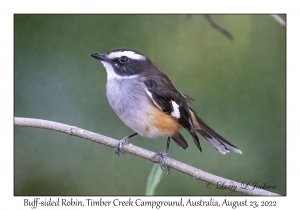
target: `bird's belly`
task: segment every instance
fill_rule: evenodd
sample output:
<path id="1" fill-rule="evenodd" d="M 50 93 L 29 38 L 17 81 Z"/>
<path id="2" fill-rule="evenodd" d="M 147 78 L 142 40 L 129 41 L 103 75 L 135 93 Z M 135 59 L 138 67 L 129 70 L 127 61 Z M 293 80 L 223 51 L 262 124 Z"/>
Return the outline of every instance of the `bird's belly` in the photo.
<path id="1" fill-rule="evenodd" d="M 141 109 L 127 109 L 122 112 L 117 113 L 119 117 L 126 125 L 139 134 L 146 137 L 152 138 L 158 136 L 171 136 L 178 131 L 181 127 L 177 121 L 173 118 L 152 105 Z"/>
<path id="2" fill-rule="evenodd" d="M 115 102 L 117 101 L 111 102 L 110 100 L 110 104 L 113 109 L 121 120 L 130 128 L 139 134 L 143 136 L 152 138 L 153 137 L 157 136 L 162 135 L 158 129 L 154 126 L 153 125 L 153 120 L 151 117 L 151 113 L 150 113 L 148 108 L 146 107 L 141 107 L 141 106 L 140 102 L 136 101 L 137 102 L 131 101 L 130 103 L 127 99 L 123 100 L 120 97 L 117 103 Z"/>
<path id="3" fill-rule="evenodd" d="M 122 86 L 114 84 L 107 83 L 107 92 L 107 96 L 109 103 L 118 116 L 126 125 L 139 134 L 146 137 L 152 138 L 157 136 L 161 136 L 165 135 L 170 136 L 179 130 L 181 126 L 179 124 L 175 119 L 158 109 L 149 98 L 144 89 L 136 87 L 130 89 L 126 86 Z M 108 92 L 108 88 L 112 88 L 109 90 Z"/>

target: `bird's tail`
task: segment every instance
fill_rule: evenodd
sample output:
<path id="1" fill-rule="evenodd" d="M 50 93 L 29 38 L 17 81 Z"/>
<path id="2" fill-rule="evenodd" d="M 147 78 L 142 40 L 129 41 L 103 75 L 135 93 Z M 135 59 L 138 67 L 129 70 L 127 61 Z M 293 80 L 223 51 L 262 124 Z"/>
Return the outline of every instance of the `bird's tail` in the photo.
<path id="1" fill-rule="evenodd" d="M 225 154 L 231 151 L 242 154 L 242 151 L 240 150 L 235 146 L 226 140 L 221 136 L 217 133 L 211 128 L 202 120 L 198 117 L 195 111 L 190 108 L 190 111 L 193 124 L 196 131 L 200 134 L 214 146 L 220 153 Z"/>
<path id="2" fill-rule="evenodd" d="M 172 135 L 174 136 L 171 137 L 178 146 L 184 149 L 187 149 L 188 145 L 188 144 L 182 135 L 178 132 Z"/>

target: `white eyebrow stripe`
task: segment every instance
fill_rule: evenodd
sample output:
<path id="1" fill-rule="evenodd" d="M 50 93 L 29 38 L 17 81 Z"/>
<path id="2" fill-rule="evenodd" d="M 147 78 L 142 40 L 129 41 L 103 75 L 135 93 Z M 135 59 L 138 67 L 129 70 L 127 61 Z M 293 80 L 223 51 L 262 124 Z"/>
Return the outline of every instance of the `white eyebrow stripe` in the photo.
<path id="1" fill-rule="evenodd" d="M 107 55 L 107 58 L 112 59 L 119 58 L 123 56 L 125 56 L 132 59 L 137 60 L 146 60 L 146 57 L 142 55 L 136 53 L 132 51 L 115 51 L 117 52 L 112 52 Z"/>

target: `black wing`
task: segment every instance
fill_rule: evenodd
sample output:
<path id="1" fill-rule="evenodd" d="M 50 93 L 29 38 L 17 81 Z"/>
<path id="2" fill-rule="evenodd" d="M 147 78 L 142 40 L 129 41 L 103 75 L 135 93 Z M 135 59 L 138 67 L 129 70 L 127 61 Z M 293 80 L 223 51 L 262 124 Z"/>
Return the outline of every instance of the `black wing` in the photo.
<path id="1" fill-rule="evenodd" d="M 178 123 L 188 131 L 192 136 L 195 143 L 200 151 L 202 151 L 198 138 L 193 126 L 190 113 L 189 108 L 182 94 L 177 91 L 170 80 L 162 73 L 158 76 L 154 76 L 142 77 L 142 81 L 145 85 L 147 94 L 151 99 L 156 106 L 164 112 L 169 115 L 178 120 Z M 183 149 L 184 147 L 185 143 L 182 143 Z M 182 139 L 184 138 L 179 138 Z"/>

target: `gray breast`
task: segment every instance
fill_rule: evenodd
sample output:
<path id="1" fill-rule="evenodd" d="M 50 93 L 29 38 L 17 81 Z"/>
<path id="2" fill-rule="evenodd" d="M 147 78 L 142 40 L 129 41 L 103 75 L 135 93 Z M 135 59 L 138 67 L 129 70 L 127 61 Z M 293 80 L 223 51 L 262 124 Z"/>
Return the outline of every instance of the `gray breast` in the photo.
<path id="1" fill-rule="evenodd" d="M 140 82 L 134 78 L 135 79 L 113 80 L 108 80 L 106 87 L 106 94 L 110 105 L 122 121 L 129 127 L 140 134 L 143 135 L 145 131 L 144 130 L 145 125 L 143 124 L 145 120 L 147 113 L 147 108 L 151 102 L 148 97 L 146 93 L 144 88 L 144 84 Z"/>

